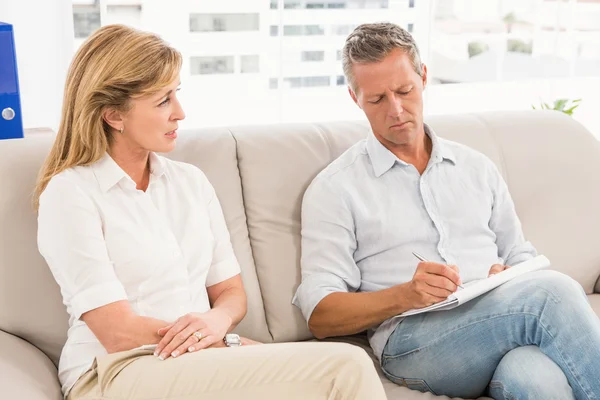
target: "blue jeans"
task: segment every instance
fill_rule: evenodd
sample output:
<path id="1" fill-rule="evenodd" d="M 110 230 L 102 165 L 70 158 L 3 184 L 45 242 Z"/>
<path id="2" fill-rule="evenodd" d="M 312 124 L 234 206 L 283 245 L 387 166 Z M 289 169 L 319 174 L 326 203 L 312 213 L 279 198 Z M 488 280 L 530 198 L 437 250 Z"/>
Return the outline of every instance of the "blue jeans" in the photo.
<path id="1" fill-rule="evenodd" d="M 486 393 L 496 399 L 600 399 L 600 321 L 589 305 L 587 298 L 580 285 L 568 276 L 554 271 L 539 271 L 516 278 L 482 296 L 452 310 L 426 313 L 405 318 L 398 326 L 388 340 L 382 356 L 382 368 L 390 380 L 413 389 L 453 397 L 476 398 Z"/>

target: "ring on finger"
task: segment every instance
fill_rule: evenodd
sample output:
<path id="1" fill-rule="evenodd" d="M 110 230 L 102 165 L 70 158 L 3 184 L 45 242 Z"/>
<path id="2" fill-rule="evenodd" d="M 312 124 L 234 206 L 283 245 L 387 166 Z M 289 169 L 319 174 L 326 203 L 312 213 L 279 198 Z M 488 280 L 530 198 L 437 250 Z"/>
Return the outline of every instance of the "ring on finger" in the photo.
<path id="1" fill-rule="evenodd" d="M 199 343 L 202 340 L 203 336 L 201 332 L 197 331 L 193 333 L 192 336 L 196 338 Z"/>

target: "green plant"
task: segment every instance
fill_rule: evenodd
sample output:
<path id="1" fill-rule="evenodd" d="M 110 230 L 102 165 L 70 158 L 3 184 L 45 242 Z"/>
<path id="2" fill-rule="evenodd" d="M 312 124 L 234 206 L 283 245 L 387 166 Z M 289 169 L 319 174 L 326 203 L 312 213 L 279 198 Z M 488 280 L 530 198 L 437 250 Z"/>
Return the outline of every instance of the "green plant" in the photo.
<path id="1" fill-rule="evenodd" d="M 469 58 L 471 58 L 477 55 L 489 50 L 489 46 L 485 43 L 481 42 L 474 41 L 476 42 L 469 42 L 468 45 L 468 50 Z"/>
<path id="2" fill-rule="evenodd" d="M 517 52 L 521 53 L 532 54 L 532 43 L 531 41 L 527 43 L 521 40 L 517 39 L 509 39 L 507 42 L 507 51 L 510 52 Z"/>
<path id="3" fill-rule="evenodd" d="M 539 109 L 546 110 L 553 110 L 557 111 L 562 112 L 572 117 L 572 115 L 575 109 L 579 106 L 582 99 L 577 99 L 573 100 L 567 99 L 556 99 L 551 107 L 547 102 L 541 102 Z M 538 108 L 532 105 L 532 108 L 536 111 Z"/>
<path id="4" fill-rule="evenodd" d="M 507 14 L 502 18 L 502 19 L 506 26 L 507 32 L 511 33 L 513 25 L 517 22 L 517 18 L 515 13 L 511 12 Z"/>

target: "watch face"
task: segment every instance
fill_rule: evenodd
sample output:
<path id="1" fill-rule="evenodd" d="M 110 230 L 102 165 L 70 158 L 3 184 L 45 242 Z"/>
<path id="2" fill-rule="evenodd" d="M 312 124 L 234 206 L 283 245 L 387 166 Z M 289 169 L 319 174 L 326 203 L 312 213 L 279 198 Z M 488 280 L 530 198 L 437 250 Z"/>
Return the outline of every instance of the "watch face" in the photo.
<path id="1" fill-rule="evenodd" d="M 241 340 L 238 334 L 227 334 L 224 339 L 226 345 L 230 347 L 235 346 L 240 346 L 241 344 Z"/>

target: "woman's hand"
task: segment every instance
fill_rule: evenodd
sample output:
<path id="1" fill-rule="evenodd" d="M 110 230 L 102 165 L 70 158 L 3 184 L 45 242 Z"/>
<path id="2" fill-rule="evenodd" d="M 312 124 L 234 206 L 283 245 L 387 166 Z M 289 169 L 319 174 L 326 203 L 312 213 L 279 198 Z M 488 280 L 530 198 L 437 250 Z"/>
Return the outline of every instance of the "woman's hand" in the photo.
<path id="1" fill-rule="evenodd" d="M 225 313 L 217 309 L 212 309 L 205 313 L 190 313 L 180 318 L 172 324 L 158 330 L 158 335 L 163 337 L 158 344 L 154 354 L 162 360 L 164 360 L 171 356 L 176 357 L 186 352 L 192 352 L 207 348 L 214 344 L 223 343 L 223 338 L 228 331 L 232 323 L 232 319 Z"/>

